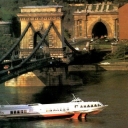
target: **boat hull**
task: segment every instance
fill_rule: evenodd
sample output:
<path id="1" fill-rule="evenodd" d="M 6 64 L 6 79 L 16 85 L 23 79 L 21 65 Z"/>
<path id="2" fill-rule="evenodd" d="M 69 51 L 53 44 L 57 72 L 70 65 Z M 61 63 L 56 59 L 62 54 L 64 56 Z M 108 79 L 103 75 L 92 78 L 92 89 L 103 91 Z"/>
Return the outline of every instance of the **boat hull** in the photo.
<path id="1" fill-rule="evenodd" d="M 37 103 L 25 105 L 0 105 L 0 118 L 28 118 L 32 117 L 35 118 L 39 117 L 46 118 L 51 118 L 62 117 L 71 116 L 73 118 L 79 118 L 79 117 L 83 118 L 88 114 L 97 114 L 103 110 L 108 105 L 104 105 L 100 102 L 98 101 L 92 102 L 94 101 L 86 102 L 85 102 L 78 98 L 76 98 L 70 102 L 66 103 L 47 104 L 43 104 Z"/>
<path id="2" fill-rule="evenodd" d="M 56 113 L 58 114 L 54 114 L 50 113 L 52 114 L 20 114 L 10 115 L 6 115 L 0 116 L 0 118 L 9 118 L 13 119 L 18 118 L 59 118 L 57 117 L 61 118 L 65 117 L 65 118 L 73 116 L 75 114 L 70 114 L 66 113 L 60 114 Z"/>

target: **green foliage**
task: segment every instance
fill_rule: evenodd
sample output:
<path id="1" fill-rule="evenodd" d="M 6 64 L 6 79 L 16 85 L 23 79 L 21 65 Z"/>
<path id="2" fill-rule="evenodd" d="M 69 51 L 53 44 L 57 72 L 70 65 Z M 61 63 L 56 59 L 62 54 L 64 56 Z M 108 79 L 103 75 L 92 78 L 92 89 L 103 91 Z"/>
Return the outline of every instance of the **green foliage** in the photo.
<path id="1" fill-rule="evenodd" d="M 115 59 L 116 58 L 123 58 L 128 51 L 128 45 L 124 44 L 121 44 L 117 46 L 117 50 L 113 53 Z"/>
<path id="2" fill-rule="evenodd" d="M 104 58 L 105 59 L 124 59 L 125 55 L 128 54 L 128 44 L 124 43 L 126 44 L 122 43 L 124 44 L 120 43 L 117 45 L 117 46 L 116 50 L 112 53 L 107 54 Z"/>
<path id="3" fill-rule="evenodd" d="M 12 17 L 16 16 L 16 14 L 20 11 L 19 7 L 25 6 L 40 5 L 57 4 L 61 4 L 60 5 L 64 6 L 64 10 L 70 9 L 68 10 L 72 11 L 72 9 L 71 7 L 69 8 L 70 7 L 66 8 L 66 4 L 67 5 L 65 1 L 66 0 L 0 0 L 0 18 L 3 20 L 8 21 L 6 20 L 11 20 L 12 18 Z M 106 2 L 106 0 L 85 0 L 85 3 L 93 3 L 102 2 Z M 109 1 L 117 3 L 128 2 L 128 0 L 107 0 Z"/>
<path id="4" fill-rule="evenodd" d="M 19 13 L 20 11 L 19 7 L 25 6 L 30 5 L 28 6 L 35 5 L 35 4 L 36 3 L 31 0 L 0 0 L 0 18 L 5 21 L 12 20 L 13 17 L 17 15 L 18 11 Z"/>
<path id="5" fill-rule="evenodd" d="M 70 37 L 71 39 L 71 35 L 67 29 L 65 29 L 64 32 L 64 36 L 69 39 Z"/>
<path id="6" fill-rule="evenodd" d="M 0 58 L 10 49 L 13 44 L 14 40 L 11 36 L 0 34 Z"/>

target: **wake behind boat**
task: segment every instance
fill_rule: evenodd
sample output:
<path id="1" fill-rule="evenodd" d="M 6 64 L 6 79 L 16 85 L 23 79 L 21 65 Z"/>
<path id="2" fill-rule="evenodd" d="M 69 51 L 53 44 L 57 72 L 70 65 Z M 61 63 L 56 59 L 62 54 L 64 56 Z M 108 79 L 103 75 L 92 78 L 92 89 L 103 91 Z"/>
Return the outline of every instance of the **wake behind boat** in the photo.
<path id="1" fill-rule="evenodd" d="M 74 99 L 70 102 L 66 103 L 46 104 L 42 104 L 38 103 L 23 105 L 0 105 L 0 117 L 3 118 L 10 118 L 27 117 L 27 118 L 34 117 L 42 117 L 46 118 L 59 117 L 69 116 L 74 119 L 83 118 L 85 118 L 87 114 L 97 114 L 103 110 L 104 108 L 108 106 L 109 105 L 103 105 L 101 102 L 97 101 L 91 101 L 85 102 L 79 98 L 76 98 L 74 95 Z"/>

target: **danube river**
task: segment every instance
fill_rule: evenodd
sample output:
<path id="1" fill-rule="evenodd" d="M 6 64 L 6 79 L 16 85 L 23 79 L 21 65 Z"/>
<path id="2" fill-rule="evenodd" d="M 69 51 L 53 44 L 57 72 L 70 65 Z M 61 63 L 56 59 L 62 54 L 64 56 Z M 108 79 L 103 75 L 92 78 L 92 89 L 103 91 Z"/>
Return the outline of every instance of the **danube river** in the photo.
<path id="1" fill-rule="evenodd" d="M 49 103 L 64 102 L 68 102 L 72 100 L 72 93 L 79 97 L 85 101 L 99 101 L 110 106 L 106 107 L 102 112 L 97 115 L 88 115 L 86 120 L 71 120 L 63 118 L 55 119 L 21 119 L 16 120 L 0 119 L 0 128 L 127 128 L 128 126 L 128 72 L 126 71 L 105 71 L 103 72 L 93 72 L 85 75 L 83 79 L 85 79 L 84 81 L 84 85 L 70 86 L 58 86 L 36 87 L 5 87 L 3 83 L 0 86 L 0 104 L 26 104 L 38 102 L 39 103 Z"/>

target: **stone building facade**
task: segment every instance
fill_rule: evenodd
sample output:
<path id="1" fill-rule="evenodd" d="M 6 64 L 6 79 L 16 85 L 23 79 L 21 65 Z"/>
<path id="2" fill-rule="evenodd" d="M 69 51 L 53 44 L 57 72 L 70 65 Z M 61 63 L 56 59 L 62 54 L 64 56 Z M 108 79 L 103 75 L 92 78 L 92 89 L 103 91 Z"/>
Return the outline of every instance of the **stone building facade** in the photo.
<path id="1" fill-rule="evenodd" d="M 117 38 L 118 36 L 118 21 L 117 23 L 118 15 L 118 5 L 115 5 L 111 3 L 101 3 L 97 4 L 88 4 L 86 5 L 84 10 L 78 11 L 80 10 L 75 11 L 73 15 L 74 15 L 74 19 L 75 23 L 74 28 L 75 35 L 74 33 L 74 38 L 90 38 L 94 37 L 95 38 L 99 38 L 103 36 L 107 36 L 109 38 Z"/>

